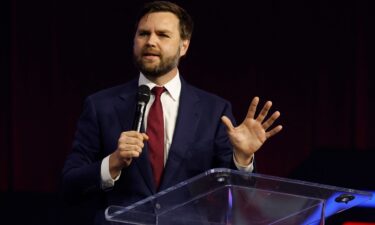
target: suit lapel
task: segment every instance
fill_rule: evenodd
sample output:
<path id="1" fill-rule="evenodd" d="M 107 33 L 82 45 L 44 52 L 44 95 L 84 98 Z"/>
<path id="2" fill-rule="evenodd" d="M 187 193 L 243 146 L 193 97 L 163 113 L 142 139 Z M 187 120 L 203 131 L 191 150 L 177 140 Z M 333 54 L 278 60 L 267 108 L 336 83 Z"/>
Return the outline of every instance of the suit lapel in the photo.
<path id="1" fill-rule="evenodd" d="M 132 80 L 132 81 L 125 86 L 124 85 L 123 91 L 116 100 L 115 105 L 115 109 L 123 131 L 131 130 L 135 114 L 137 97 L 137 82 L 136 80 Z"/>
<path id="2" fill-rule="evenodd" d="M 185 81 L 181 79 L 182 86 L 177 120 L 173 138 L 164 172 L 162 181 L 161 186 L 161 190 L 169 186 L 178 170 L 181 166 L 181 162 L 186 159 L 186 154 L 190 145 L 193 143 L 194 135 L 196 131 L 199 120 L 200 115 L 199 98 L 195 92 Z"/>
<path id="3" fill-rule="evenodd" d="M 139 80 L 135 79 L 130 82 L 124 87 L 124 91 L 119 97 L 116 101 L 115 105 L 115 109 L 123 131 L 128 131 L 132 129 L 134 119 L 135 115 L 137 100 L 138 81 Z M 151 193 L 155 193 L 155 186 L 153 182 L 152 173 L 151 167 L 148 158 L 148 153 L 147 142 L 143 149 L 142 153 L 139 158 L 133 159 L 133 163 L 135 163 L 135 165 L 139 170 L 148 188 L 150 189 Z"/>

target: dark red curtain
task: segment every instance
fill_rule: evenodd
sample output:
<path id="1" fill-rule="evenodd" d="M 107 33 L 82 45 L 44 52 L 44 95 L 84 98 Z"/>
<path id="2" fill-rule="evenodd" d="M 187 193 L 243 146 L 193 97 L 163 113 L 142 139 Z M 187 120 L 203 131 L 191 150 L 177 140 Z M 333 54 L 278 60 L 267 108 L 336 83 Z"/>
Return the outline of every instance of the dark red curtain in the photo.
<path id="1" fill-rule="evenodd" d="M 256 156 L 259 172 L 281 176 L 287 176 L 312 153 L 319 150 L 356 151 L 375 151 L 375 116 L 374 48 L 375 32 L 374 3 L 370 1 L 309 1 L 305 0 L 283 1 L 268 1 L 177 1 L 191 13 L 196 25 L 188 55 L 181 63 L 181 74 L 188 82 L 219 95 L 231 101 L 236 118 L 240 122 L 246 114 L 247 108 L 253 96 L 259 95 L 263 104 L 266 100 L 273 100 L 274 108 L 281 111 L 282 116 L 279 122 L 285 126 L 283 132 L 268 142 Z M 70 150 L 76 124 L 84 97 L 100 89 L 126 82 L 137 75 L 132 63 L 132 44 L 135 14 L 143 2 L 129 1 L 10 0 L 2 2 L 1 13 L 1 55 L 0 190 L 56 192 L 64 159 Z"/>

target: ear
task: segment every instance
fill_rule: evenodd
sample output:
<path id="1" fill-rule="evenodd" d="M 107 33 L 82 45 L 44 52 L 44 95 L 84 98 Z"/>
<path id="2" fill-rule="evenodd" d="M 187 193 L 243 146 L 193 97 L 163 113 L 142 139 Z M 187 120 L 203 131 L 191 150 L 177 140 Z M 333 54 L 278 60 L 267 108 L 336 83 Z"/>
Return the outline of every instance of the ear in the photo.
<path id="1" fill-rule="evenodd" d="M 189 48 L 190 40 L 186 39 L 187 40 L 182 40 L 180 44 L 180 57 L 184 56 L 187 52 L 188 48 Z"/>

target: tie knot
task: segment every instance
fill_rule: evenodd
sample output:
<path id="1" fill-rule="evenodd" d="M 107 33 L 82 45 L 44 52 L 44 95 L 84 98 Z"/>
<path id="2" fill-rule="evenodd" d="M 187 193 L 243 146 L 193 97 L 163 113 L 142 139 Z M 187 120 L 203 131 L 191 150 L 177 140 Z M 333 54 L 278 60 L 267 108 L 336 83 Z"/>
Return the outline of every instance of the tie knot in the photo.
<path id="1" fill-rule="evenodd" d="M 161 94 L 165 91 L 165 88 L 164 87 L 160 87 L 156 86 L 152 89 L 152 92 L 155 96 L 156 98 L 160 98 Z"/>

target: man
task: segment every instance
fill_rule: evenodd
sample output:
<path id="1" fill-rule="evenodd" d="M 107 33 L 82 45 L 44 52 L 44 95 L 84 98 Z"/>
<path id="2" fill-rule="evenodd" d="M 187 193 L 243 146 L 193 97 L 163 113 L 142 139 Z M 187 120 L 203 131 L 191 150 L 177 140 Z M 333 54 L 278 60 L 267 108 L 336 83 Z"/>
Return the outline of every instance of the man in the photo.
<path id="1" fill-rule="evenodd" d="M 275 112 L 269 118 L 265 119 L 272 103 L 268 101 L 255 119 L 255 113 L 260 98 L 255 97 L 252 101 L 246 118 L 238 127 L 234 127 L 230 104 L 225 100 L 189 85 L 179 76 L 178 65 L 180 58 L 186 54 L 189 47 L 193 26 L 192 20 L 185 10 L 172 3 L 160 1 L 148 3 L 140 14 L 134 39 L 134 61 L 140 72 L 140 77 L 123 85 L 105 90 L 88 97 L 85 102 L 84 110 L 79 120 L 72 153 L 68 156 L 63 171 L 63 189 L 66 196 L 75 200 L 97 198 L 99 203 L 97 207 L 103 210 L 109 205 L 128 205 L 208 170 L 212 168 L 225 167 L 251 172 L 253 168 L 254 154 L 266 140 L 283 129 L 280 125 L 268 130 L 281 113 Z M 138 132 L 131 129 L 135 115 L 138 85 L 147 85 L 150 89 L 161 90 L 159 94 L 153 94 L 146 108 L 143 128 L 145 132 Z M 156 130 L 154 123 L 157 119 L 163 125 Z M 160 115 L 156 119 L 154 107 L 159 107 Z M 157 153 L 155 146 L 163 149 Z M 161 157 L 162 165 L 157 166 Z"/>

